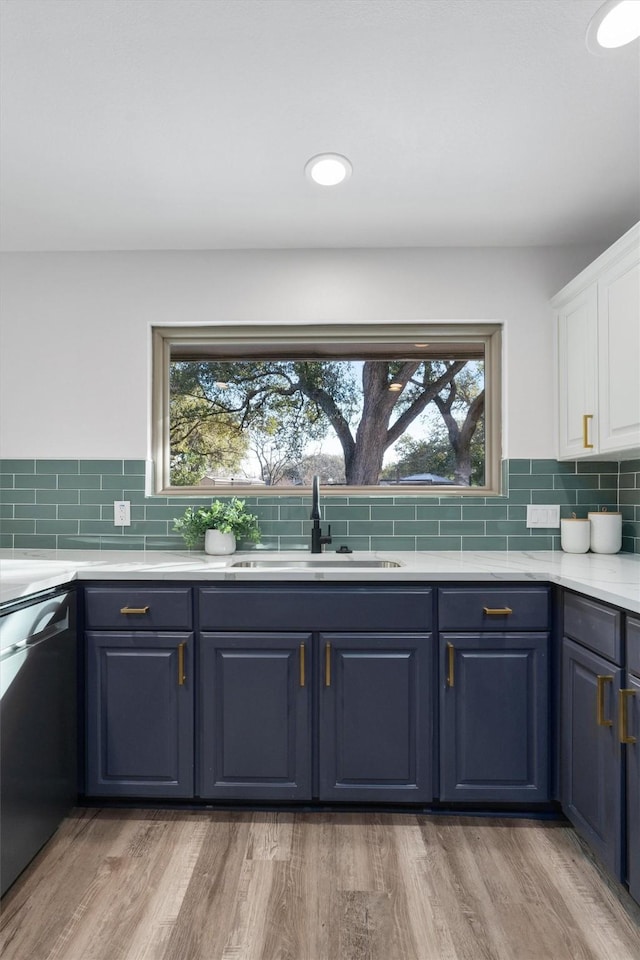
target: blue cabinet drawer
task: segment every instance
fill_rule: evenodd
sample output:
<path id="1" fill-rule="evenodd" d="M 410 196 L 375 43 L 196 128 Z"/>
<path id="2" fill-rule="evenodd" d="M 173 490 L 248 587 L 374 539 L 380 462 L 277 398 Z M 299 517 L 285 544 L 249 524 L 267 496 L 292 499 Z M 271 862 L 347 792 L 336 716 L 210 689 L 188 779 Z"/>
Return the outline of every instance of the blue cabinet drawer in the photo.
<path id="1" fill-rule="evenodd" d="M 550 593 L 547 587 L 521 589 L 508 587 L 503 588 L 487 587 L 462 588 L 443 588 L 439 590 L 439 630 L 444 631 L 482 631 L 529 630 L 544 631 L 549 628 L 550 616 Z"/>
<path id="2" fill-rule="evenodd" d="M 95 630 L 118 630 L 181 629 L 190 630 L 192 625 L 192 596 L 190 587 L 168 588 L 147 587 L 138 583 L 130 588 L 121 586 L 113 588 L 91 587 L 85 589 L 85 623 L 87 628 Z"/>
<path id="3" fill-rule="evenodd" d="M 628 616 L 626 622 L 626 660 L 628 672 L 640 678 L 640 619 L 634 618 Z"/>
<path id="4" fill-rule="evenodd" d="M 565 592 L 563 601 L 564 635 L 572 639 L 617 664 L 622 663 L 622 651 L 621 612 L 615 609 L 570 592 Z"/>
<path id="5" fill-rule="evenodd" d="M 323 585 L 321 589 L 298 588 L 296 584 L 270 585 L 263 587 L 213 587 L 199 589 L 199 607 L 200 629 L 205 630 L 302 630 L 314 632 L 325 631 L 371 631 L 428 632 L 432 626 L 432 595 L 430 589 L 407 587 L 327 587 Z"/>

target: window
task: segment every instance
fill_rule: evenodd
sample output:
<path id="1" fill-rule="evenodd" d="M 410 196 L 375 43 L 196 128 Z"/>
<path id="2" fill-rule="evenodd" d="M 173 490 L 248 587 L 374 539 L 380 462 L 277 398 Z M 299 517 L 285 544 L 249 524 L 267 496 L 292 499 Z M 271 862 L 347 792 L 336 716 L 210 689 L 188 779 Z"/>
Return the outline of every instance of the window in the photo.
<path id="1" fill-rule="evenodd" d="M 249 325 L 153 328 L 153 443 L 157 494 L 217 493 L 286 494 L 310 485 L 313 474 L 338 491 L 393 495 L 429 492 L 484 495 L 499 492 L 501 325 L 403 323 L 384 326 L 364 325 L 270 326 Z"/>

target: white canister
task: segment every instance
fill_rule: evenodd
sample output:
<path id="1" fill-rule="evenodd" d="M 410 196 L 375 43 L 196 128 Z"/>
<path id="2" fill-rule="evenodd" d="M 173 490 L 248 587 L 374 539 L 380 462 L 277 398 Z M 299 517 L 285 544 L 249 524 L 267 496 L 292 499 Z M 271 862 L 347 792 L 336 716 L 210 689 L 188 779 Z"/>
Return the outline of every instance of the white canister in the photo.
<path id="1" fill-rule="evenodd" d="M 585 553 L 589 550 L 591 525 L 589 519 L 576 518 L 574 514 L 572 518 L 565 518 L 561 519 L 561 546 L 563 551 L 570 553 Z"/>
<path id="2" fill-rule="evenodd" d="M 603 554 L 613 554 L 620 551 L 622 544 L 622 513 L 603 510 L 599 512 L 589 512 L 588 516 L 591 526 L 590 547 L 593 552 Z"/>

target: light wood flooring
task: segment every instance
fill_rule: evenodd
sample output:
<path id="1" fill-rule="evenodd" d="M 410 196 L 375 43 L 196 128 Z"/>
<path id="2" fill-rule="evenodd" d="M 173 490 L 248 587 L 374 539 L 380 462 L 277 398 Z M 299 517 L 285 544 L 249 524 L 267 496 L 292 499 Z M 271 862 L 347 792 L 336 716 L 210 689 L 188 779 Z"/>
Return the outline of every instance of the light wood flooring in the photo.
<path id="1" fill-rule="evenodd" d="M 82 809 L 75 811 L 4 898 L 0 942 L 2 960 L 640 960 L 640 913 L 626 893 L 607 883 L 568 826 L 554 822 L 404 814 Z"/>

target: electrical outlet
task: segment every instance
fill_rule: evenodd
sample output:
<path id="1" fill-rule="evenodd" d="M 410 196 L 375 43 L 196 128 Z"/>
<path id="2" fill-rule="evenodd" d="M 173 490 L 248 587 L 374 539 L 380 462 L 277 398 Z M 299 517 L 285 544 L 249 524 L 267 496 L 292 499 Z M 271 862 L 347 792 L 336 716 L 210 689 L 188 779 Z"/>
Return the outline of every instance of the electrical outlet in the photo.
<path id="1" fill-rule="evenodd" d="M 114 501 L 114 526 L 131 526 L 130 509 L 130 501 Z"/>
<path id="2" fill-rule="evenodd" d="M 527 505 L 527 509 L 526 524 L 527 528 L 543 528 L 547 529 L 560 527 L 560 505 Z"/>

